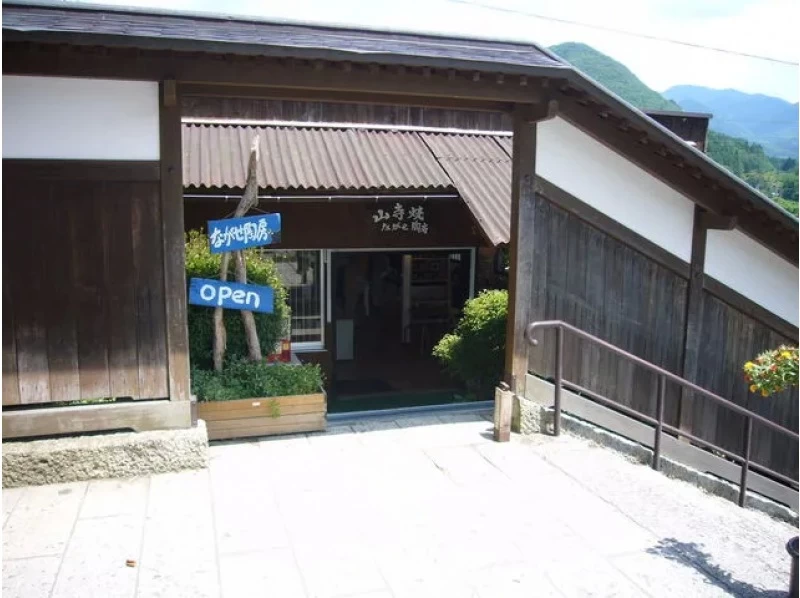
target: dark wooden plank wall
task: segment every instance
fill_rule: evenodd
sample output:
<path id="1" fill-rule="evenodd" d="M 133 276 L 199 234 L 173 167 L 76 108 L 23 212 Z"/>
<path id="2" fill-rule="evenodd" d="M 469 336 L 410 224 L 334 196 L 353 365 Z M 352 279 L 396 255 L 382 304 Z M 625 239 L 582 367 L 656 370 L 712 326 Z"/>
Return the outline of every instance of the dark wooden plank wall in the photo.
<path id="1" fill-rule="evenodd" d="M 3 405 L 27 404 L 109 397 L 157 398 L 168 397 L 164 311 L 164 285 L 158 180 L 145 182 L 89 180 L 34 180 L 20 176 L 4 163 L 3 196 L 4 295 L 3 324 Z"/>
<path id="2" fill-rule="evenodd" d="M 686 288 L 686 280 L 635 250 L 539 196 L 537 200 L 533 295 L 533 320 L 563 320 L 671 371 L 677 371 L 680 365 Z M 651 373 L 566 333 L 564 345 L 564 378 L 645 413 L 655 415 L 656 379 Z M 538 333 L 541 343 L 529 351 L 529 368 L 533 373 L 551 377 L 554 371 L 553 353 L 555 333 Z M 675 424 L 677 420 L 677 389 L 667 385 L 667 422 Z"/>
<path id="3" fill-rule="evenodd" d="M 227 118 L 249 120 L 280 120 L 305 122 L 367 123 L 388 125 L 454 128 L 475 130 L 512 131 L 512 123 L 509 115 L 501 112 L 495 112 L 407 106 L 273 99 L 183 96 L 182 101 L 182 116 L 200 118 Z"/>
<path id="4" fill-rule="evenodd" d="M 702 387 L 795 431 L 798 431 L 798 389 L 766 398 L 750 393 L 743 377 L 742 366 L 761 352 L 785 344 L 796 345 L 796 341 L 782 335 L 762 323 L 734 308 L 705 290 L 703 295 L 702 328 L 700 352 L 701 357 L 695 382 Z M 691 414 L 692 431 L 701 437 L 727 449 L 741 454 L 743 447 L 744 418 L 708 401 L 695 400 Z M 798 443 L 756 424 L 753 430 L 753 460 L 796 480 L 798 476 Z"/>
<path id="5" fill-rule="evenodd" d="M 686 278 L 539 196 L 537 202 L 532 320 L 563 320 L 676 374 L 680 373 L 687 287 Z M 793 430 L 798 431 L 797 390 L 766 399 L 749 393 L 741 371 L 744 363 L 762 351 L 780 345 L 797 343 L 751 316 L 745 314 L 704 289 L 702 303 L 702 326 L 699 367 L 694 381 L 700 386 Z M 655 416 L 656 376 L 566 333 L 564 347 L 564 378 L 644 413 Z M 742 453 L 743 418 L 700 397 L 694 401 L 688 431 L 732 451 Z M 753 438 L 753 460 L 797 480 L 798 472 L 797 443 L 756 425 Z M 541 343 L 529 350 L 529 371 L 550 378 L 554 372 L 554 332 L 538 333 Z M 677 426 L 678 388 L 667 384 L 666 422 Z"/>

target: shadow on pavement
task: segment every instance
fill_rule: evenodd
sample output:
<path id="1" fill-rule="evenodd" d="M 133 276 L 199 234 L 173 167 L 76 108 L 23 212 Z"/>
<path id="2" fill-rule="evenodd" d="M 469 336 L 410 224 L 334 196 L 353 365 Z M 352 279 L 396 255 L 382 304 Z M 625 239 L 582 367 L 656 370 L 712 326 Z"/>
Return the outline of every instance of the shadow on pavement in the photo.
<path id="1" fill-rule="evenodd" d="M 784 598 L 789 595 L 787 590 L 766 590 L 736 579 L 731 572 L 725 570 L 718 565 L 712 562 L 710 554 L 702 551 L 697 543 L 681 542 L 673 538 L 666 538 L 659 541 L 657 545 L 648 549 L 648 553 L 660 556 L 674 561 L 686 566 L 695 568 L 705 575 L 709 583 L 716 586 L 725 591 L 742 598 Z"/>

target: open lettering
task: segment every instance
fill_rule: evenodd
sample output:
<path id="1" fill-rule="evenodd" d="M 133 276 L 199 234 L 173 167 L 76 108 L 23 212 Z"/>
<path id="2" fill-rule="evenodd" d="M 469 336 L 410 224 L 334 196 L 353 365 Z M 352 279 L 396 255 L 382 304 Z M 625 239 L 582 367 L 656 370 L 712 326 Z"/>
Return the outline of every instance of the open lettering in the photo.
<path id="1" fill-rule="evenodd" d="M 190 280 L 189 297 L 189 304 L 211 307 L 222 307 L 227 309 L 244 310 L 265 313 L 272 313 L 274 306 L 274 293 L 272 287 L 236 283 L 207 279 L 198 279 L 194 278 Z"/>
<path id="2" fill-rule="evenodd" d="M 252 306 L 253 310 L 258 310 L 260 303 L 260 299 L 257 293 L 250 291 L 234 290 L 226 286 L 216 288 L 208 283 L 200 287 L 200 297 L 206 301 L 215 302 L 217 306 L 223 306 L 224 300 L 229 299 L 238 305 Z"/>

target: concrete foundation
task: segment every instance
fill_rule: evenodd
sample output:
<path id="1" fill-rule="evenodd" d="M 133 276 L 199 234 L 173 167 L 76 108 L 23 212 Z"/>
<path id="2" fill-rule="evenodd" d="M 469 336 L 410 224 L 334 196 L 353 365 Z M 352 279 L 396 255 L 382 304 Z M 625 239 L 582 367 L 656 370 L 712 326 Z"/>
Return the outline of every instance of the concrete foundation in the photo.
<path id="1" fill-rule="evenodd" d="M 615 450 L 644 465 L 651 466 L 654 452 L 649 448 L 583 420 L 572 416 L 562 411 L 561 422 L 562 431 L 585 438 L 599 445 Z M 662 455 L 660 471 L 667 476 L 687 482 L 699 487 L 709 493 L 734 501 L 738 501 L 739 487 L 716 476 L 695 469 L 668 457 Z M 535 401 L 515 396 L 511 431 L 525 435 L 541 433 L 550 435 L 553 430 L 553 410 Z M 799 521 L 798 514 L 790 508 L 753 492 L 749 491 L 746 497 L 746 506 L 797 526 Z"/>
<path id="2" fill-rule="evenodd" d="M 186 429 L 109 434 L 23 442 L 4 442 L 2 450 L 3 476 L 3 488 L 28 486 L 108 478 L 129 478 L 176 471 L 205 468 L 208 464 L 208 438 L 205 424 L 201 419 L 195 427 Z"/>

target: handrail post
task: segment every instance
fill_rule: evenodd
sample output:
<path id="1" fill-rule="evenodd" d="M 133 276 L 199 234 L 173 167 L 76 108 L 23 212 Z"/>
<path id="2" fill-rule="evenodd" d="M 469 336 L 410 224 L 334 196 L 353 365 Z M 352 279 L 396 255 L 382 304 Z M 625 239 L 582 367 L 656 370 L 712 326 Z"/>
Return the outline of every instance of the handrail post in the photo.
<path id="1" fill-rule="evenodd" d="M 749 470 L 751 449 L 752 431 L 752 426 L 753 422 L 752 418 L 747 416 L 744 432 L 744 460 L 741 467 L 740 492 L 738 501 L 739 507 L 744 507 L 746 501 L 747 481 Z"/>
<path id="2" fill-rule="evenodd" d="M 564 331 L 562 326 L 556 326 L 556 333 L 555 362 L 555 378 L 554 401 L 554 421 L 553 432 L 555 436 L 559 436 L 561 428 L 561 399 L 562 387 L 563 365 L 563 335 Z"/>
<path id="3" fill-rule="evenodd" d="M 652 468 L 657 471 L 660 469 L 661 453 L 661 447 L 663 434 L 664 412 L 665 393 L 666 381 L 663 375 L 659 375 L 657 379 L 656 414 L 657 423 L 655 430 L 653 459 L 652 462 Z"/>

